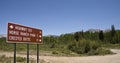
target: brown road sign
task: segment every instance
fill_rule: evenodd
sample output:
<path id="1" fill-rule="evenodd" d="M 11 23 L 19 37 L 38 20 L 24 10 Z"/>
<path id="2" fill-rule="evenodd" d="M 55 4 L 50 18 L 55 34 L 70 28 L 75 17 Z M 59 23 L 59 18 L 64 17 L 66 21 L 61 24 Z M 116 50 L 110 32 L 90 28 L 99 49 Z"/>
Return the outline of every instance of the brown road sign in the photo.
<path id="1" fill-rule="evenodd" d="M 17 24 L 12 23 L 8 23 L 7 30 L 7 42 L 12 43 L 40 43 L 41 45 L 42 41 L 42 30 L 33 28 L 31 27 L 29 27 Z"/>

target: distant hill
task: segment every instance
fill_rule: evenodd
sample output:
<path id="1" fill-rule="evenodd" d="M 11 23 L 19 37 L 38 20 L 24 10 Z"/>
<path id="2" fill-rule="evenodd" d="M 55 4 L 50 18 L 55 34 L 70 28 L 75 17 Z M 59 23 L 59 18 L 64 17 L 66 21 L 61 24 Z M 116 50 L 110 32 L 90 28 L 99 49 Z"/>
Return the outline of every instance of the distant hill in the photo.
<path id="1" fill-rule="evenodd" d="M 89 29 L 86 31 L 92 32 L 90 33 L 98 32 L 101 30 L 99 29 Z"/>
<path id="2" fill-rule="evenodd" d="M 86 31 L 93 33 L 98 32 L 102 29 L 89 29 Z M 112 30 L 110 29 L 107 29 L 103 30 L 103 32 L 108 32 Z"/>
<path id="3" fill-rule="evenodd" d="M 5 34 L 0 34 L 0 38 L 7 37 L 7 35 Z"/>

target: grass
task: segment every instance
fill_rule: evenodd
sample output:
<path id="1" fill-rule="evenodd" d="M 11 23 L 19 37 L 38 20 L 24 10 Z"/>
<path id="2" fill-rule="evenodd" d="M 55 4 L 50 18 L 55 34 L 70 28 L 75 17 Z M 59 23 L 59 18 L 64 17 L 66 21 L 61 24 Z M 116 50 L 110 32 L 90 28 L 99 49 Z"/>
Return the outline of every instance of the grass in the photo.
<path id="1" fill-rule="evenodd" d="M 22 57 L 17 57 L 16 60 L 18 62 L 25 62 L 26 60 L 26 58 Z"/>
<path id="2" fill-rule="evenodd" d="M 0 58 L 0 63 L 13 63 L 13 57 L 6 57 L 5 55 L 1 55 Z M 27 63 L 26 60 L 26 58 L 22 57 L 17 57 L 16 59 L 16 63 Z M 29 63 L 36 63 L 36 60 L 35 60 L 31 58 L 28 60 L 30 60 Z M 45 61 L 46 60 L 40 59 L 40 63 L 50 63 Z"/>
<path id="3" fill-rule="evenodd" d="M 120 44 L 112 44 L 109 43 L 101 45 L 105 48 L 112 49 L 120 49 Z"/>
<path id="4" fill-rule="evenodd" d="M 6 57 L 5 55 L 1 55 L 3 56 L 0 56 L 0 63 L 13 63 L 13 57 Z M 16 57 L 16 62 L 19 63 L 27 63 L 26 60 L 26 58 L 22 57 Z M 36 63 L 36 60 L 30 58 L 30 62 L 28 63 Z"/>
<path id="5" fill-rule="evenodd" d="M 0 63 L 13 63 L 12 58 L 13 57 L 6 57 L 5 55 L 1 55 L 3 56 L 0 56 Z"/>

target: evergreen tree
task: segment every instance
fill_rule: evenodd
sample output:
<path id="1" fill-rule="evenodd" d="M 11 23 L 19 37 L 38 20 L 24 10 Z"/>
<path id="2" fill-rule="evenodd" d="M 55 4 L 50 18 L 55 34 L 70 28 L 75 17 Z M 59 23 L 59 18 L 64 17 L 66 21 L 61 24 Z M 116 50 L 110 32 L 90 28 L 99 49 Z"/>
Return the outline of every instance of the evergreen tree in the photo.
<path id="1" fill-rule="evenodd" d="M 99 33 L 99 39 L 103 41 L 104 39 L 104 35 L 102 29 Z"/>
<path id="2" fill-rule="evenodd" d="M 113 38 L 115 34 L 115 28 L 113 24 L 111 27 L 111 37 Z"/>
<path id="3" fill-rule="evenodd" d="M 115 31 L 116 33 L 115 28 L 113 24 L 111 27 L 111 41 L 109 42 L 114 43 L 115 43 L 114 36 L 115 38 Z"/>
<path id="4" fill-rule="evenodd" d="M 83 38 L 84 38 L 84 34 L 83 30 L 81 31 L 82 37 Z"/>
<path id="5" fill-rule="evenodd" d="M 79 39 L 79 32 L 76 32 L 74 35 L 75 40 L 78 41 Z"/>

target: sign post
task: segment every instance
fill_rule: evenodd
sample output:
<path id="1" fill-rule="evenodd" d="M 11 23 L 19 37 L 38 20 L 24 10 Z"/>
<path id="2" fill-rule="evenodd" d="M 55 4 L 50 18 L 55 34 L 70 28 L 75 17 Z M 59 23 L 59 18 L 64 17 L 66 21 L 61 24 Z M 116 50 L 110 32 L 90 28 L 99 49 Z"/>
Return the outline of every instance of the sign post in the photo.
<path id="1" fill-rule="evenodd" d="M 39 63 L 39 44 L 37 44 L 37 63 Z"/>
<path id="2" fill-rule="evenodd" d="M 14 43 L 14 63 L 16 63 L 16 43 Z"/>
<path id="3" fill-rule="evenodd" d="M 27 42 L 27 63 L 29 63 L 29 44 Z"/>
<path id="4" fill-rule="evenodd" d="M 16 62 L 16 43 L 27 43 L 27 63 L 29 63 L 29 44 L 32 43 L 36 43 L 37 45 L 37 63 L 39 62 L 39 44 L 42 44 L 42 31 L 43 30 L 34 28 L 21 25 L 12 23 L 8 23 L 7 29 L 8 27 L 7 35 L 7 39 L 5 40 L 9 43 L 15 43 L 14 46 L 14 63 Z"/>

